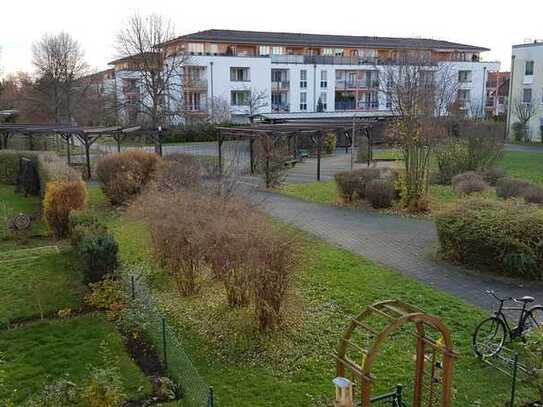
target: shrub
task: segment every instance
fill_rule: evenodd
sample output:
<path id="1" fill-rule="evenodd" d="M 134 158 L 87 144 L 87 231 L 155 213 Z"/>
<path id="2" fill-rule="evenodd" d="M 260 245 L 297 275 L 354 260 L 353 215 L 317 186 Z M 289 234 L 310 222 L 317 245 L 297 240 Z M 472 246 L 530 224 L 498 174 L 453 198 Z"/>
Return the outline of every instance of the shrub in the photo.
<path id="1" fill-rule="evenodd" d="M 453 191 L 459 194 L 469 194 L 477 192 L 481 192 L 488 189 L 488 185 L 480 174 L 470 171 L 455 176 L 452 180 Z"/>
<path id="2" fill-rule="evenodd" d="M 38 162 L 38 173 L 40 180 L 40 186 L 42 194 L 43 195 L 49 182 L 56 181 L 81 181 L 81 174 L 66 163 L 62 158 L 55 154 L 47 153 L 42 153 L 37 156 Z"/>
<path id="3" fill-rule="evenodd" d="M 524 123 L 520 122 L 514 122 L 512 125 L 513 137 L 515 141 L 520 142 L 527 140 L 528 136 L 528 131 L 527 127 Z"/>
<path id="4" fill-rule="evenodd" d="M 159 191 L 169 191 L 174 192 L 189 188 L 197 188 L 202 182 L 203 171 L 202 167 L 195 157 L 188 154 L 174 154 L 169 156 L 158 166 L 155 176 L 155 183 Z"/>
<path id="5" fill-rule="evenodd" d="M 356 162 L 361 163 L 361 162 L 365 163 L 367 162 L 369 158 L 368 147 L 368 138 L 364 136 L 362 137 L 357 137 L 356 140 L 355 144 L 356 154 Z"/>
<path id="6" fill-rule="evenodd" d="M 383 179 L 375 179 L 368 182 L 366 188 L 366 197 L 368 201 L 369 201 L 373 208 L 386 208 L 391 207 L 395 196 L 395 190 L 394 183 L 389 180 Z"/>
<path id="7" fill-rule="evenodd" d="M 48 407 L 71 406 L 77 406 L 79 401 L 79 390 L 76 384 L 67 377 L 64 377 L 52 383 L 45 385 L 40 391 L 33 395 L 26 401 L 25 406 L 28 407 Z"/>
<path id="8" fill-rule="evenodd" d="M 371 180 L 378 179 L 384 179 L 390 181 L 394 185 L 399 176 L 398 172 L 394 170 L 385 168 L 363 168 L 357 170 L 346 172 L 337 173 L 335 176 L 336 183 L 339 193 L 343 200 L 348 202 L 354 199 L 366 199 L 366 186 Z"/>
<path id="9" fill-rule="evenodd" d="M 496 192 L 498 197 L 505 199 L 513 198 L 517 197 L 521 197 L 526 189 L 532 185 L 528 182 L 523 180 L 508 177 L 504 177 L 497 182 L 496 187 Z"/>
<path id="10" fill-rule="evenodd" d="M 114 320 L 118 318 L 118 312 L 124 308 L 125 308 L 122 291 L 122 286 L 120 282 L 111 278 L 102 279 L 104 280 L 89 284 L 89 291 L 85 296 L 85 302 L 89 305 L 97 309 L 108 311 L 108 318 Z"/>
<path id="11" fill-rule="evenodd" d="M 70 237 L 71 243 L 74 248 L 78 247 L 81 240 L 85 234 L 94 233 L 94 234 L 105 233 L 107 232 L 107 227 L 104 223 L 100 221 L 95 213 L 89 210 L 84 210 L 82 211 L 72 211 L 69 216 L 70 226 Z"/>
<path id="12" fill-rule="evenodd" d="M 482 174 L 484 179 L 488 184 L 495 187 L 498 181 L 506 176 L 506 174 L 504 170 L 497 168 L 490 168 L 482 172 Z"/>
<path id="13" fill-rule="evenodd" d="M 132 150 L 123 153 L 113 154 L 107 156 L 98 162 L 96 171 L 98 179 L 106 196 L 108 197 L 112 204 L 117 205 L 126 203 L 140 193 L 144 186 L 148 184 L 152 177 L 161 159 L 156 154 L 137 150 Z"/>
<path id="14" fill-rule="evenodd" d="M 435 155 L 437 163 L 438 169 L 436 180 L 438 184 L 446 185 L 450 184 L 453 177 L 458 174 L 468 171 L 469 169 L 467 164 L 468 160 L 468 151 L 465 145 L 461 143 L 453 142 L 438 149 Z"/>
<path id="15" fill-rule="evenodd" d="M 531 203 L 539 204 L 543 204 L 543 188 L 539 186 L 535 185 L 530 185 L 523 190 L 522 195 L 522 196 L 526 202 Z"/>
<path id="16" fill-rule="evenodd" d="M 93 283 L 102 280 L 105 276 L 110 275 L 115 271 L 118 265 L 118 245 L 113 236 L 109 232 L 97 231 L 83 234 L 78 246 L 78 253 L 82 270 L 84 274 L 85 283 Z"/>
<path id="17" fill-rule="evenodd" d="M 50 230 L 56 238 L 63 238 L 68 236 L 70 228 L 70 221 L 69 217 L 71 212 L 79 210 L 85 207 L 87 199 L 87 191 L 85 183 L 81 180 L 77 181 L 54 181 L 47 184 L 45 195 L 43 202 L 44 210 L 44 216 Z"/>
<path id="18" fill-rule="evenodd" d="M 126 399 L 126 395 L 123 390 L 122 376 L 118 366 L 112 366 L 109 360 L 107 368 L 95 368 L 91 371 L 89 379 L 83 388 L 81 393 L 81 400 L 85 402 L 89 407 L 115 407 L 120 406 L 122 402 Z"/>
<path id="19" fill-rule="evenodd" d="M 327 133 L 324 139 L 323 144 L 323 150 L 325 154 L 332 154 L 336 151 L 336 146 L 337 138 L 335 133 Z"/>
<path id="20" fill-rule="evenodd" d="M 256 149 L 256 171 L 264 180 L 266 188 L 276 188 L 283 182 L 288 168 L 287 163 L 289 157 L 288 146 L 283 140 L 283 143 L 275 143 L 271 136 L 264 136 L 259 138 L 257 143 L 255 143 Z"/>
<path id="21" fill-rule="evenodd" d="M 541 239 L 543 232 L 543 209 L 537 208 L 514 201 L 509 202 L 475 199 L 469 199 L 437 215 L 435 221 L 438 233 L 441 254 L 446 258 L 469 265 L 486 268 L 502 274 L 540 279 L 543 271 L 543 247 Z"/>

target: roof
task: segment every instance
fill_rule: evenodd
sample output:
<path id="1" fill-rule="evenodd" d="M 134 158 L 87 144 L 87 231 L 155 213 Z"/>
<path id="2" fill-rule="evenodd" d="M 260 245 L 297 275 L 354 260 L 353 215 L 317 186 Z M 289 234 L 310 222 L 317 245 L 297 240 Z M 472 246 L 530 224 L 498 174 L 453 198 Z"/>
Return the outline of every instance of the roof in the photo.
<path id="1" fill-rule="evenodd" d="M 119 58 L 108 63 L 108 65 L 114 65 L 125 62 L 132 62 L 139 58 L 143 58 L 141 57 L 146 56 L 158 55 L 160 53 L 156 52 L 144 52 L 144 53 L 136 55 L 131 55 Z"/>
<path id="2" fill-rule="evenodd" d="M 245 31 L 214 29 L 207 30 L 181 36 L 171 41 L 187 40 L 240 43 L 249 44 L 267 44 L 296 46 L 345 47 L 397 48 L 414 49 L 448 49 L 472 51 L 489 51 L 488 48 L 439 40 L 418 38 L 405 38 L 339 35 L 308 34 L 298 33 Z"/>

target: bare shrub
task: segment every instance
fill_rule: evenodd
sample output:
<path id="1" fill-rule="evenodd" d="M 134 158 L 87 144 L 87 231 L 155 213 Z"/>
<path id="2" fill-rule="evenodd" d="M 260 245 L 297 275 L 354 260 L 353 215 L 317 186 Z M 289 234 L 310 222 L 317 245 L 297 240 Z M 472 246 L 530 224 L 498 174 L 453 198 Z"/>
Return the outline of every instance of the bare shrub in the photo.
<path id="1" fill-rule="evenodd" d="M 361 137 L 357 137 L 356 140 L 355 144 L 356 154 L 356 162 L 361 163 L 361 162 L 366 163 L 369 159 L 369 153 L 368 148 L 369 142 L 367 137 L 363 136 Z"/>
<path id="2" fill-rule="evenodd" d="M 381 179 L 389 181 L 393 184 L 398 179 L 399 175 L 398 171 L 386 168 L 364 168 L 348 172 L 342 172 L 335 175 L 336 184 L 340 195 L 344 201 L 349 202 L 355 199 L 366 199 L 366 187 L 369 182 L 376 179 Z"/>
<path id="3" fill-rule="evenodd" d="M 271 135 L 262 135 L 255 144 L 256 150 L 256 171 L 264 180 L 266 188 L 276 188 L 283 182 L 288 168 L 287 163 L 289 156 L 287 143 L 283 140 L 275 140 Z"/>
<path id="4" fill-rule="evenodd" d="M 60 239 L 68 236 L 70 231 L 70 213 L 84 208 L 87 202 L 87 191 L 85 183 L 81 180 L 77 181 L 54 181 L 47 184 L 43 202 L 44 208 L 44 216 L 50 230 L 55 237 Z"/>
<path id="5" fill-rule="evenodd" d="M 497 168 L 490 168 L 482 172 L 483 177 L 488 184 L 495 187 L 498 181 L 506 176 L 506 172 L 504 170 Z"/>
<path id="6" fill-rule="evenodd" d="M 456 175 L 452 180 L 453 191 L 459 194 L 470 194 L 476 192 L 481 192 L 488 189 L 488 184 L 484 181 L 483 176 L 473 171 L 469 171 L 464 173 Z"/>
<path id="7" fill-rule="evenodd" d="M 201 184 L 203 171 L 202 167 L 195 157 L 187 154 L 173 154 L 168 157 L 158 165 L 154 178 L 155 184 L 158 190 L 163 192 L 168 191 L 173 192 L 185 189 L 195 189 Z"/>
<path id="8" fill-rule="evenodd" d="M 528 187 L 522 192 L 522 195 L 525 201 L 529 203 L 542 204 L 543 204 L 543 188 L 539 186 L 535 185 L 532 185 Z"/>
<path id="9" fill-rule="evenodd" d="M 531 186 L 529 182 L 522 180 L 508 177 L 504 177 L 497 182 L 496 186 L 496 190 L 497 196 L 501 198 L 506 199 L 517 197 L 521 197 L 523 193 L 527 188 Z"/>
<path id="10" fill-rule="evenodd" d="M 126 203 L 140 193 L 143 187 L 148 184 L 160 161 L 160 157 L 155 154 L 138 150 L 133 150 L 122 153 L 112 154 L 107 156 L 98 162 L 96 171 L 98 179 L 106 196 L 109 198 L 112 204 L 117 205 Z"/>
<path id="11" fill-rule="evenodd" d="M 367 183 L 365 192 L 367 201 L 368 200 L 373 208 L 379 209 L 380 208 L 387 208 L 391 207 L 395 196 L 395 188 L 393 182 L 389 180 L 383 179 L 374 179 Z"/>

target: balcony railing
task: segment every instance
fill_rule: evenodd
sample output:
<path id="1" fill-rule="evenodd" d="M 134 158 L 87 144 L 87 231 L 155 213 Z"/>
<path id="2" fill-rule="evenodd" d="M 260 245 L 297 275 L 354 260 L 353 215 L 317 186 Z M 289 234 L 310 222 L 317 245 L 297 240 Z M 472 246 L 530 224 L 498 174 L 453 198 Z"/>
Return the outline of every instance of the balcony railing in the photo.
<path id="1" fill-rule="evenodd" d="M 350 89 L 371 88 L 379 88 L 379 81 L 375 80 L 369 80 L 365 79 L 363 80 L 336 80 L 335 84 L 335 88 L 338 90 Z"/>
<path id="2" fill-rule="evenodd" d="M 290 82 L 287 80 L 283 80 L 285 81 L 272 81 L 272 90 L 288 90 L 289 88 Z"/>
<path id="3" fill-rule="evenodd" d="M 288 104 L 272 104 L 272 112 L 288 112 L 290 111 L 289 106 Z"/>
<path id="4" fill-rule="evenodd" d="M 192 104 L 186 105 L 184 109 L 186 112 L 193 113 L 206 113 L 208 112 L 208 108 L 207 103 L 202 103 L 198 104 Z"/>
<path id="5" fill-rule="evenodd" d="M 202 79 L 198 78 L 194 79 L 188 78 L 185 84 L 185 87 L 189 88 L 206 89 L 207 89 L 208 83 L 207 84 L 207 79 Z"/>
<path id="6" fill-rule="evenodd" d="M 352 110 L 361 111 L 373 111 L 378 110 L 380 104 L 376 101 L 369 102 L 361 101 L 357 103 L 353 100 L 348 101 L 335 101 L 335 110 L 338 111 Z"/>
<path id="7" fill-rule="evenodd" d="M 297 64 L 322 64 L 345 65 L 373 65 L 381 62 L 375 57 L 347 56 L 336 56 L 314 55 L 271 55 L 272 63 Z"/>

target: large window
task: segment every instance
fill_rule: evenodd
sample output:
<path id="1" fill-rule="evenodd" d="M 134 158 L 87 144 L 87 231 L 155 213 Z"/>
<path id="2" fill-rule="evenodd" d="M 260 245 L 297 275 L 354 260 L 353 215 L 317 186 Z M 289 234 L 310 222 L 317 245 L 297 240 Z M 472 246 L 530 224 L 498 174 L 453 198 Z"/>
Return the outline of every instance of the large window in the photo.
<path id="1" fill-rule="evenodd" d="M 304 70 L 300 70 L 300 88 L 304 88 L 303 89 L 307 88 L 307 70 L 303 69 Z"/>
<path id="2" fill-rule="evenodd" d="M 209 43 L 211 44 L 208 44 L 209 53 L 213 54 L 217 54 L 219 51 L 219 49 L 218 44 L 214 43 Z"/>
<path id="3" fill-rule="evenodd" d="M 269 56 L 270 54 L 270 47 L 268 46 L 259 46 L 259 55 L 262 56 Z"/>
<path id="4" fill-rule="evenodd" d="M 204 52 L 204 44 L 202 43 L 189 43 L 188 46 L 188 51 L 189 53 L 200 54 Z"/>
<path id="5" fill-rule="evenodd" d="M 334 49 L 332 48 L 323 48 L 322 51 L 322 55 L 334 55 Z"/>
<path id="6" fill-rule="evenodd" d="M 458 103 L 459 103 L 461 107 L 468 107 L 469 104 L 471 100 L 471 94 L 469 89 L 462 89 L 458 90 Z"/>
<path id="7" fill-rule="evenodd" d="M 327 93 L 325 92 L 321 92 L 320 97 L 320 103 L 322 107 L 322 110 L 325 111 L 327 110 Z"/>
<path id="8" fill-rule="evenodd" d="M 245 106 L 249 105 L 250 95 L 250 91 L 248 90 L 244 90 L 240 91 L 238 90 L 236 91 L 231 91 L 231 105 L 234 106 Z"/>
<path id="9" fill-rule="evenodd" d="M 326 70 L 322 70 L 320 74 L 320 87 L 323 88 L 327 88 L 327 72 Z"/>
<path id="10" fill-rule="evenodd" d="M 336 48 L 334 51 L 335 56 L 343 56 L 344 54 L 344 49 L 342 48 Z"/>
<path id="11" fill-rule="evenodd" d="M 458 72 L 458 81 L 462 83 L 470 82 L 472 81 L 471 76 L 471 71 L 467 70 L 462 70 Z"/>
<path id="12" fill-rule="evenodd" d="M 249 73 L 249 68 L 245 67 L 231 67 L 230 70 L 230 80 L 233 81 L 241 81 L 245 82 L 250 80 Z"/>
<path id="13" fill-rule="evenodd" d="M 273 46 L 272 49 L 272 54 L 275 55 L 281 55 L 285 54 L 285 47 L 279 46 Z"/>
<path id="14" fill-rule="evenodd" d="M 307 93 L 305 92 L 301 92 L 300 95 L 300 111 L 306 111 L 307 109 Z"/>
<path id="15" fill-rule="evenodd" d="M 528 104 L 532 102 L 532 89 L 530 88 L 524 88 L 523 90 L 522 99 L 523 103 L 527 103 Z"/>
<path id="16" fill-rule="evenodd" d="M 526 61 L 525 66 L 525 74 L 526 76 L 530 76 L 534 74 L 534 61 Z"/>

